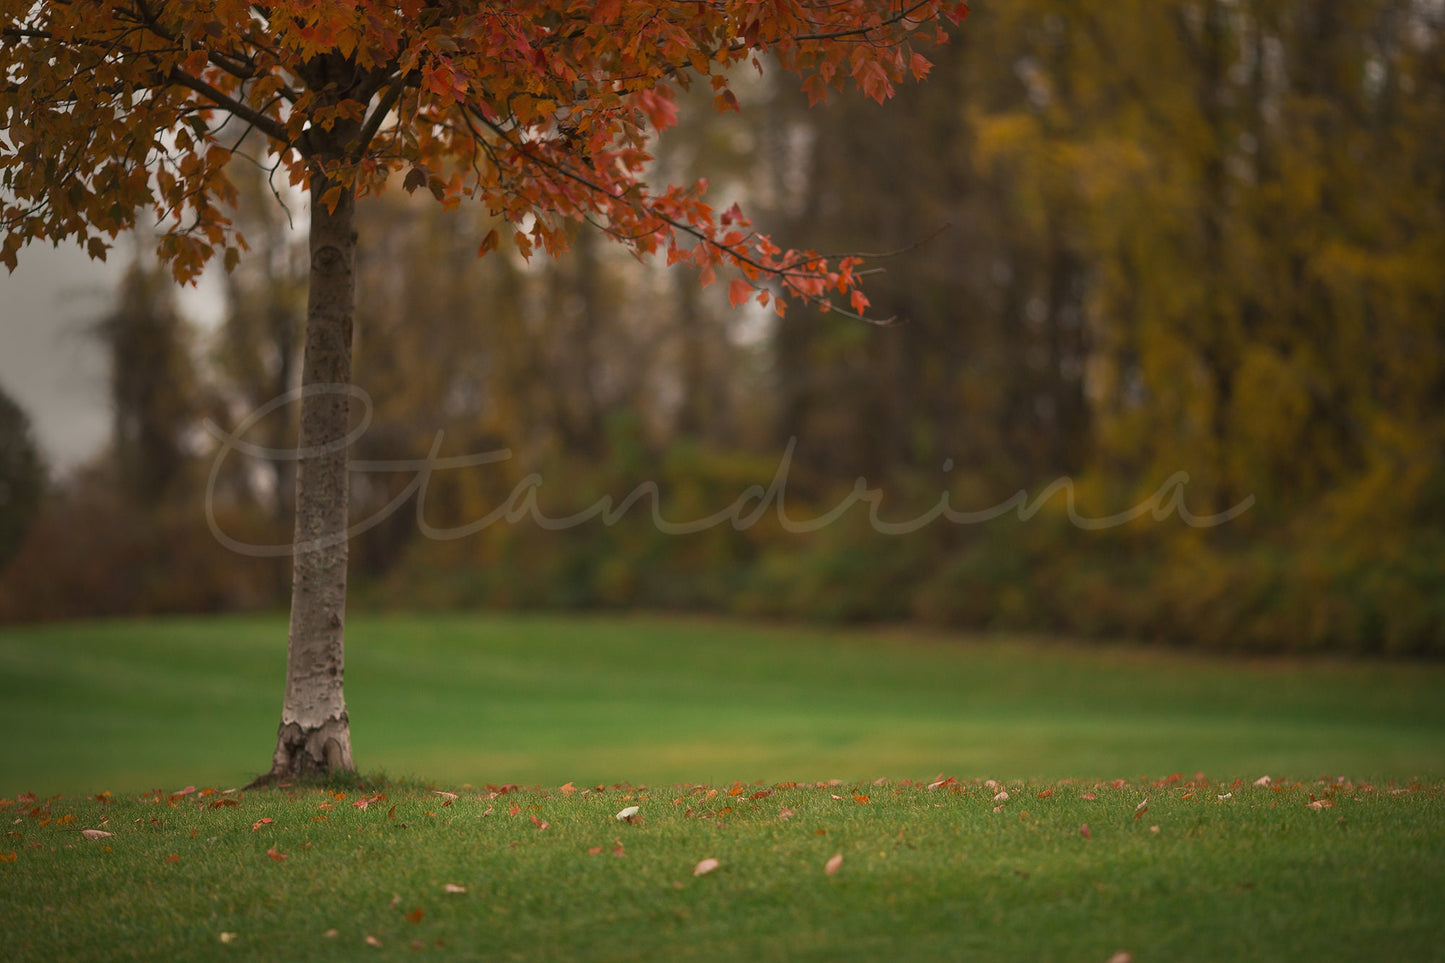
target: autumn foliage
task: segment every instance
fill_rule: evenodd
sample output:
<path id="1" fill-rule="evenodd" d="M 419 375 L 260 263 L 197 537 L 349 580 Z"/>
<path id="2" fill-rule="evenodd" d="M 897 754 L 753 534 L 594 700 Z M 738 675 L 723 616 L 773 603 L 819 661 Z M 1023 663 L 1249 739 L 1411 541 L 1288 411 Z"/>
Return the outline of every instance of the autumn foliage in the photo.
<path id="1" fill-rule="evenodd" d="M 503 218 L 512 230 L 479 238 L 479 255 L 507 241 L 523 253 L 566 249 L 569 223 L 590 219 L 635 252 L 694 264 L 707 284 L 724 265 L 742 272 L 729 291 L 735 301 L 775 302 L 779 294 L 817 302 L 846 294 L 848 310 L 862 312 L 868 303 L 856 289 L 856 260 L 780 248 L 758 232 L 737 208 L 718 212 L 705 201 L 706 181 L 655 189 L 644 183 L 653 137 L 677 123 L 676 89 L 707 84 L 719 111 L 739 109 L 728 71 L 750 62 L 761 71 L 763 53 L 798 76 L 813 102 L 850 83 L 880 102 L 907 78 L 922 78 L 931 67 L 924 51 L 949 39 L 937 21 L 963 17 L 962 2 L 727 2 L 672 4 L 546 0 L 490 5 L 364 2 L 255 4 L 222 0 L 201 11 L 192 5 L 108 0 L 86 3 L 5 3 L 0 98 L 7 133 L 0 149 L 0 181 L 7 193 L 1 259 L 13 270 L 26 241 L 74 238 L 98 258 L 146 210 L 165 227 L 160 249 L 179 279 L 192 279 L 214 253 L 234 267 L 246 245 L 224 209 L 237 198 L 228 165 L 249 130 L 267 137 L 269 153 L 256 161 L 296 186 L 324 177 L 322 200 L 332 207 L 343 193 L 380 194 L 396 176 L 407 191 L 427 190 L 448 208 L 472 202 Z"/>

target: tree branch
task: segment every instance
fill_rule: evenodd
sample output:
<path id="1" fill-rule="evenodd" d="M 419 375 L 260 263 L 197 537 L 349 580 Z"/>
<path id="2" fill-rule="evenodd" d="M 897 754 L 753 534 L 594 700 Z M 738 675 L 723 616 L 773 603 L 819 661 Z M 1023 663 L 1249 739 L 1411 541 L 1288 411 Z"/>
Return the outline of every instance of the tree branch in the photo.
<path id="1" fill-rule="evenodd" d="M 293 146 L 284 126 L 272 118 L 256 110 L 245 103 L 227 95 L 207 82 L 191 76 L 173 65 L 167 79 L 203 95 L 217 107 L 251 124 L 259 131 L 288 148 Z"/>

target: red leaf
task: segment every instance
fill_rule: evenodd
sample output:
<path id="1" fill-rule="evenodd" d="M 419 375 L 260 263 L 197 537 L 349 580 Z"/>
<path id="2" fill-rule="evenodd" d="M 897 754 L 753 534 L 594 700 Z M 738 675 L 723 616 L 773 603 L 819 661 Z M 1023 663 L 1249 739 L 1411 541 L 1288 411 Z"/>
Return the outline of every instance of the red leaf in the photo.
<path id="1" fill-rule="evenodd" d="M 1082 824 L 1079 830 L 1081 836 L 1086 839 L 1092 839 L 1092 834 L 1088 824 Z"/>
<path id="2" fill-rule="evenodd" d="M 286 860 L 289 856 L 272 847 L 267 849 L 266 854 L 273 860 L 278 862 Z"/>
<path id="3" fill-rule="evenodd" d="M 540 819 L 536 814 L 531 814 L 530 819 L 539 831 L 549 829 L 549 823 Z"/>
<path id="4" fill-rule="evenodd" d="M 424 908 L 418 907 L 404 914 L 404 919 L 413 924 L 419 924 L 425 914 Z"/>
<path id="5" fill-rule="evenodd" d="M 729 300 L 732 306 L 736 307 L 746 302 L 752 295 L 754 288 L 746 279 L 738 278 L 732 281 L 729 286 Z"/>
<path id="6" fill-rule="evenodd" d="M 273 823 L 273 819 L 270 817 L 263 817 L 263 818 L 253 823 L 252 830 L 254 832 L 258 831 L 262 826 Z"/>
<path id="7" fill-rule="evenodd" d="M 179 854 L 173 854 L 166 856 L 164 861 L 168 863 L 178 863 L 179 859 Z"/>

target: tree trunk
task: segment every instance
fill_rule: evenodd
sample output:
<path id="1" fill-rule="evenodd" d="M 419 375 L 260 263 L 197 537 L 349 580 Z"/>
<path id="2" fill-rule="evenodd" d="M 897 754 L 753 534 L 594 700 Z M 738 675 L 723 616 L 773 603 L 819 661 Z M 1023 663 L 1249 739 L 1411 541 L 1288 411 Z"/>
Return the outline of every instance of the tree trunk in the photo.
<path id="1" fill-rule="evenodd" d="M 348 555 L 348 451 L 351 348 L 355 292 L 355 198 L 349 187 L 342 190 L 333 211 L 322 201 L 331 185 L 322 174 L 313 171 L 310 188 L 310 271 L 303 367 L 299 463 L 297 468 L 292 598 L 288 643 L 285 695 L 271 771 L 255 779 L 253 786 L 353 770 L 348 719 L 343 693 L 345 599 Z"/>

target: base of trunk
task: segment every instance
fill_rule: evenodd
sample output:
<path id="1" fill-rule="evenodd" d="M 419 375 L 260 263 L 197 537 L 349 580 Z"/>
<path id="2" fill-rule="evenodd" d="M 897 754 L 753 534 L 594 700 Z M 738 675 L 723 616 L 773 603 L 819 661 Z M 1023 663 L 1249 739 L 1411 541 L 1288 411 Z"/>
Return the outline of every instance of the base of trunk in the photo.
<path id="1" fill-rule="evenodd" d="M 304 729 L 297 723 L 282 723 L 278 730 L 277 741 L 272 768 L 251 782 L 245 789 L 260 788 L 290 781 L 318 781 L 336 773 L 354 771 L 349 736 L 349 720 L 345 712 L 338 718 L 330 718 L 316 728 Z"/>

